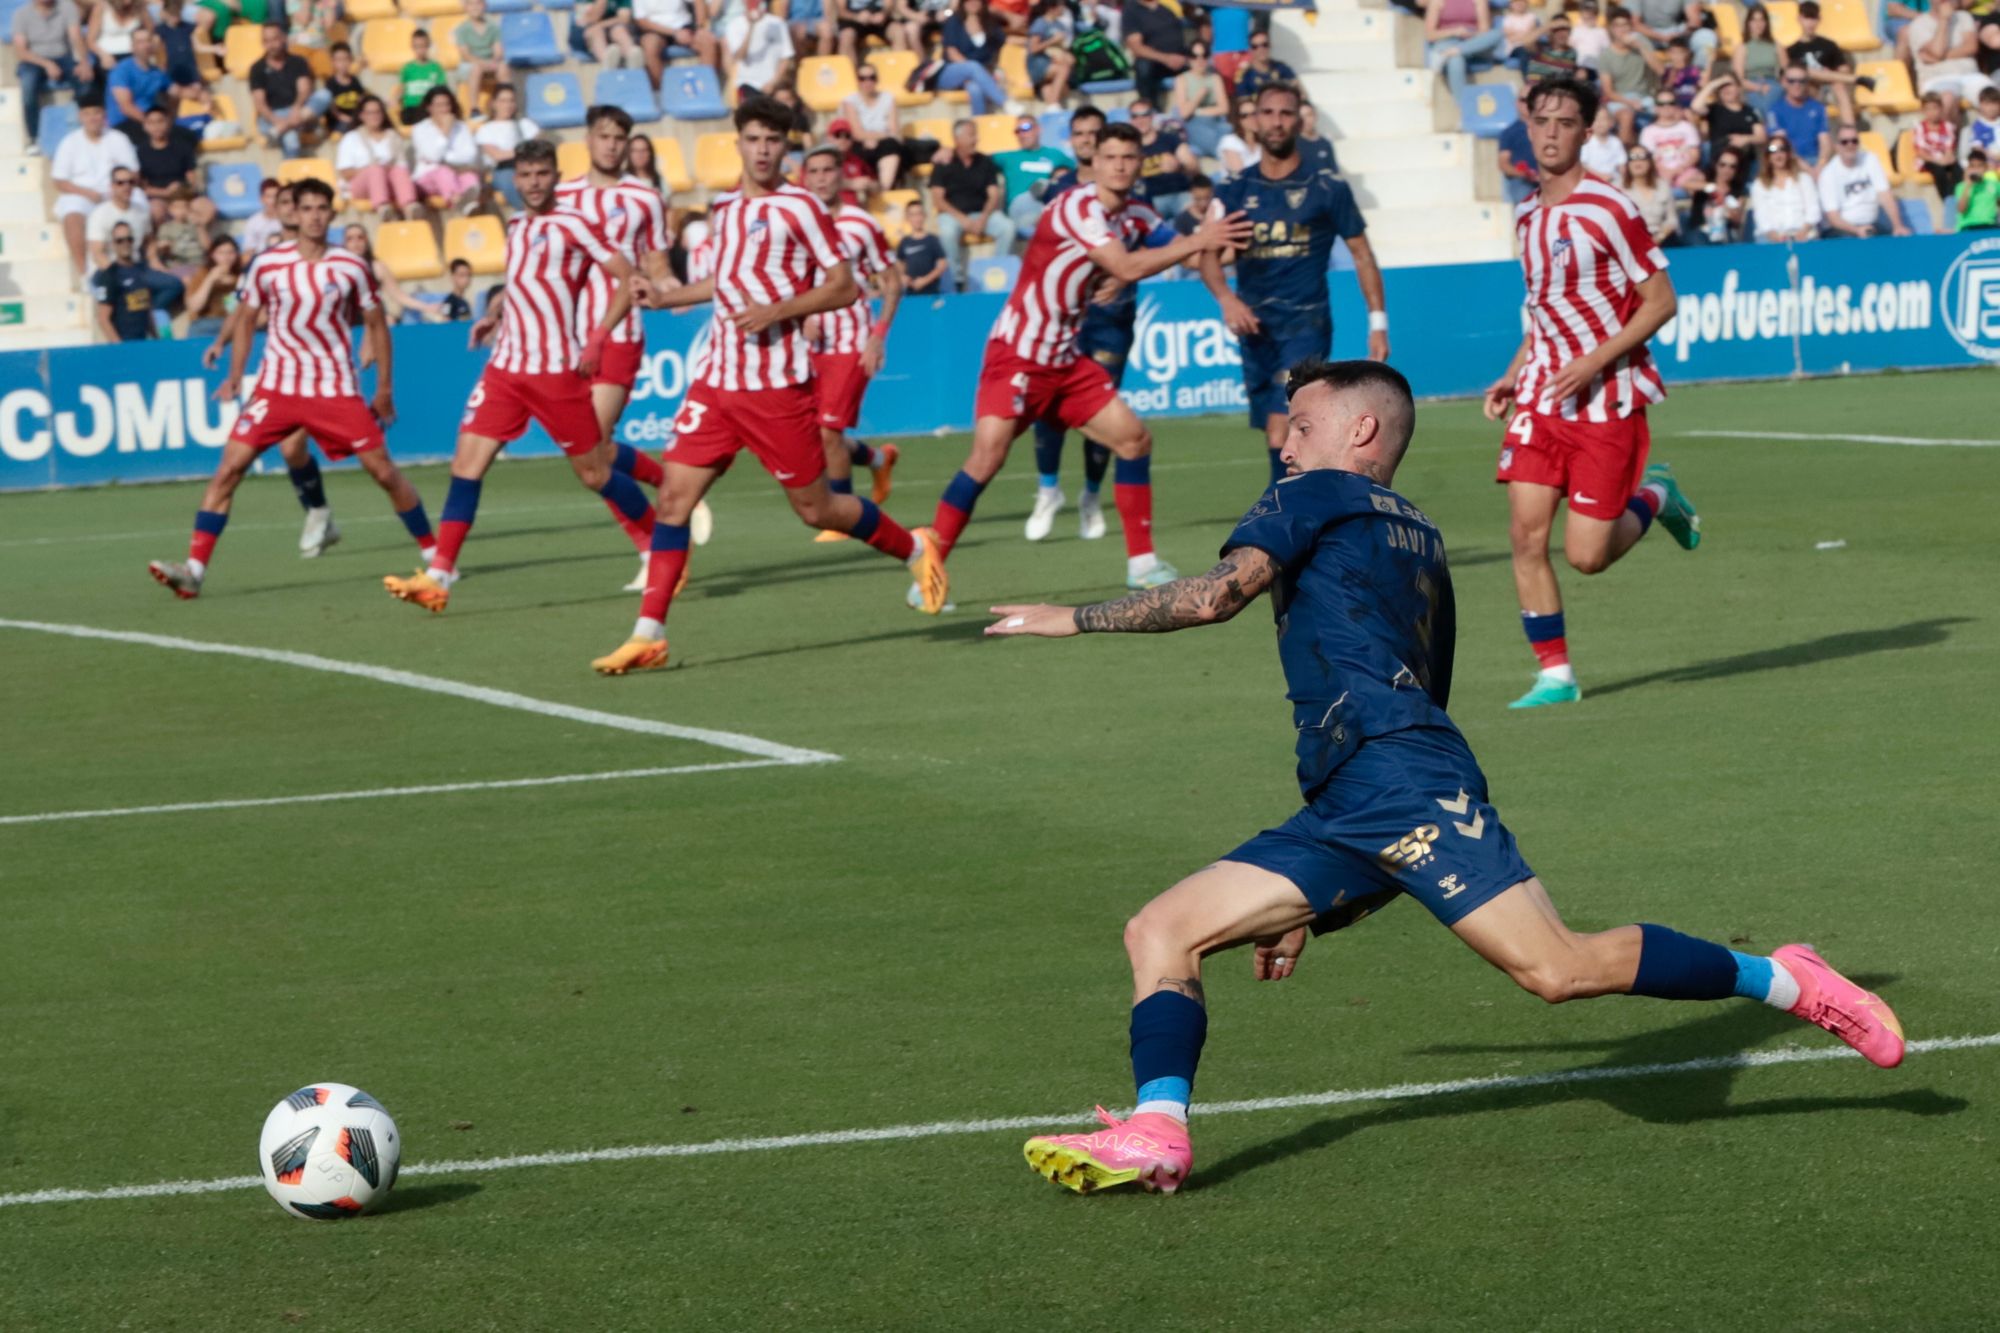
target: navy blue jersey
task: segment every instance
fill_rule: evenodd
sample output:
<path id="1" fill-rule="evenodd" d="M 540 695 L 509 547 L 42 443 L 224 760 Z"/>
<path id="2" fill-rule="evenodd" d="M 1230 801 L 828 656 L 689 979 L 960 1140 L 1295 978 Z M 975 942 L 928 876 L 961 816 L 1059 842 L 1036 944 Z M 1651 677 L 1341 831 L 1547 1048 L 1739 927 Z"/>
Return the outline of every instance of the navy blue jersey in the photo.
<path id="1" fill-rule="evenodd" d="M 1216 201 L 1223 213 L 1245 212 L 1253 225 L 1252 241 L 1236 256 L 1237 294 L 1263 319 L 1280 327 L 1295 318 L 1328 319 L 1330 306 L 1327 276 L 1335 238 L 1357 238 L 1366 228 L 1348 185 L 1330 171 L 1302 161 L 1290 176 L 1272 181 L 1257 166 L 1216 188 Z"/>
<path id="2" fill-rule="evenodd" d="M 1454 728 L 1446 713 L 1455 643 L 1455 607 L 1441 533 L 1419 509 L 1363 475 L 1318 469 L 1276 482 L 1244 516 L 1221 550 L 1254 547 L 1271 555 L 1282 571 L 1271 590 L 1280 654 L 1298 733 L 1298 779 L 1309 800 L 1365 739 L 1418 727 Z"/>

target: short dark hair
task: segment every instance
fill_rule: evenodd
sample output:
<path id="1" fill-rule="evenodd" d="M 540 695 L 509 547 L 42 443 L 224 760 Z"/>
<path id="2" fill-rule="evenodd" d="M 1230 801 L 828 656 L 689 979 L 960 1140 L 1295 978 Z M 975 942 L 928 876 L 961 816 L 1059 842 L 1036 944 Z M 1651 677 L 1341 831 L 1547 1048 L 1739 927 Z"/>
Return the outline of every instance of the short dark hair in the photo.
<path id="1" fill-rule="evenodd" d="M 350 44 L 344 41 L 339 41 L 331 44 L 328 50 L 329 57 L 334 54 L 344 53 L 352 56 L 353 52 Z"/>
<path id="2" fill-rule="evenodd" d="M 1613 4 L 1607 11 L 1605 15 L 1606 26 L 1620 19 L 1631 21 L 1633 16 L 1630 10 L 1624 6 Z"/>
<path id="3" fill-rule="evenodd" d="M 463 112 L 459 102 L 455 95 L 447 86 L 441 84 L 434 86 L 426 92 L 421 105 L 426 117 L 439 97 L 445 98 L 451 105 L 454 117 L 462 118 Z"/>
<path id="4" fill-rule="evenodd" d="M 1387 363 L 1363 359 L 1328 361 L 1312 358 L 1293 367 L 1287 375 L 1286 392 L 1288 403 L 1311 384 L 1325 384 L 1335 392 L 1366 386 L 1380 386 L 1388 389 L 1402 400 L 1414 418 L 1414 397 L 1407 378 Z"/>
<path id="5" fill-rule="evenodd" d="M 1112 142 L 1126 142 L 1137 148 L 1143 148 L 1143 136 L 1135 126 L 1125 122 L 1112 122 L 1105 126 L 1100 135 L 1100 144 Z"/>
<path id="6" fill-rule="evenodd" d="M 1274 80 L 1259 88 L 1255 96 L 1256 101 L 1259 106 L 1265 97 L 1274 93 L 1292 97 L 1297 105 L 1303 107 L 1308 101 L 1302 87 L 1293 80 Z"/>
<path id="7" fill-rule="evenodd" d="M 462 269 L 468 272 L 471 272 L 471 265 L 467 259 L 460 257 L 452 260 L 449 266 L 449 271 L 454 274 Z"/>
<path id="8" fill-rule="evenodd" d="M 539 163 L 554 166 L 557 161 L 557 151 L 554 144 L 546 140 L 538 138 L 531 138 L 522 141 L 516 148 L 514 154 L 514 162 L 516 166 Z"/>
<path id="9" fill-rule="evenodd" d="M 1189 190 L 1206 189 L 1214 189 L 1214 181 L 1205 174 L 1198 173 L 1189 178 Z"/>
<path id="10" fill-rule="evenodd" d="M 263 31 L 270 31 L 275 30 L 281 34 L 288 36 L 288 28 L 284 22 L 273 20 L 268 20 L 261 25 Z"/>
<path id="11" fill-rule="evenodd" d="M 164 106 L 155 104 L 145 108 L 142 113 L 142 118 L 155 114 L 159 114 L 165 116 L 170 114 Z"/>
<path id="12" fill-rule="evenodd" d="M 410 40 L 413 41 L 417 38 L 422 37 L 427 43 L 431 40 L 430 35 L 426 29 L 419 27 L 413 30 L 410 35 Z"/>
<path id="13" fill-rule="evenodd" d="M 632 115 L 622 107 L 608 104 L 598 104 L 589 108 L 586 117 L 586 130 L 594 129 L 599 123 L 607 120 L 611 121 L 629 136 L 634 124 Z"/>
<path id="14" fill-rule="evenodd" d="M 742 100 L 733 116 L 734 125 L 738 132 L 753 124 L 760 125 L 781 135 L 789 135 L 796 121 L 791 109 L 774 98 L 763 94 L 754 94 Z"/>
<path id="15" fill-rule="evenodd" d="M 100 93 L 93 91 L 84 93 L 75 99 L 75 103 L 79 110 L 97 109 L 103 110 L 105 106 L 104 96 Z"/>
<path id="16" fill-rule="evenodd" d="M 1580 79 L 1567 76 L 1555 76 L 1538 81 L 1527 89 L 1526 98 L 1530 113 L 1549 102 L 1564 99 L 1575 101 L 1585 126 L 1594 124 L 1600 105 L 1599 96 L 1595 88 Z"/>
<path id="17" fill-rule="evenodd" d="M 1798 15 L 1801 19 L 1808 18 L 1817 19 L 1821 17 L 1821 9 L 1816 0 L 1802 0 L 1798 7 Z"/>
<path id="18" fill-rule="evenodd" d="M 309 197 L 322 199 L 331 207 L 335 199 L 335 193 L 332 187 L 322 180 L 314 178 L 307 178 L 296 182 L 291 187 L 295 203 Z"/>
<path id="19" fill-rule="evenodd" d="M 1078 107 L 1071 115 L 1069 125 L 1073 133 L 1078 124 L 1084 122 L 1092 122 L 1102 125 L 1107 123 L 1107 116 L 1102 110 L 1094 105 L 1086 103 Z"/>

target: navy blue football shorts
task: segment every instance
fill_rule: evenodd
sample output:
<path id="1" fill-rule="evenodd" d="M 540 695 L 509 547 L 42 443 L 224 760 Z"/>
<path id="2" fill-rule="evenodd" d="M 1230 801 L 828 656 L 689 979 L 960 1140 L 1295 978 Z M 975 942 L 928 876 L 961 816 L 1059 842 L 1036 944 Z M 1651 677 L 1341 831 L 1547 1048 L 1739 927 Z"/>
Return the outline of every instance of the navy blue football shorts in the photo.
<path id="1" fill-rule="evenodd" d="M 1266 830 L 1221 858 L 1266 869 L 1296 884 L 1318 915 L 1315 933 L 1347 926 L 1405 892 L 1420 901 L 1442 924 L 1451 925 L 1506 889 L 1533 876 L 1487 797 L 1486 781 L 1464 739 L 1452 730 L 1422 727 L 1367 739 L 1338 767 L 1305 808 L 1278 827 Z"/>
<path id="2" fill-rule="evenodd" d="M 1087 314 L 1079 330 L 1077 345 L 1079 354 L 1103 366 L 1115 384 L 1121 383 L 1136 331 L 1132 320 L 1109 317 L 1096 317 L 1094 311 Z"/>
<path id="3" fill-rule="evenodd" d="M 1308 359 L 1328 357 L 1331 348 L 1332 328 L 1330 314 L 1290 320 L 1280 326 L 1266 319 L 1260 332 L 1240 341 L 1243 373 L 1248 400 L 1250 427 L 1263 430 L 1270 416 L 1287 414 L 1286 379 L 1291 368 Z"/>

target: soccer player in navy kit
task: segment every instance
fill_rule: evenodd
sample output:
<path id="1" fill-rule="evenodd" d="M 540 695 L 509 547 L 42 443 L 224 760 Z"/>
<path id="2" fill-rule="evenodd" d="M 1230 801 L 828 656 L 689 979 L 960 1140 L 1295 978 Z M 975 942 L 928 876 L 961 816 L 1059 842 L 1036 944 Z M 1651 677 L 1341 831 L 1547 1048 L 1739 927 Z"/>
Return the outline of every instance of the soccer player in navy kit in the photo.
<path id="1" fill-rule="evenodd" d="M 1552 1003 L 1613 993 L 1696 1000 L 1741 996 L 1765 1001 L 1835 1034 L 1879 1067 L 1899 1064 L 1905 1041 L 1891 1010 L 1803 945 L 1785 945 L 1768 957 L 1747 955 L 1652 924 L 1585 934 L 1570 932 L 1488 800 L 1485 775 L 1446 712 L 1456 639 L 1452 590 L 1441 533 L 1421 511 L 1388 488 L 1413 432 L 1415 406 L 1401 373 L 1373 361 L 1302 364 L 1288 378 L 1287 476 L 1264 493 L 1223 545 L 1221 562 L 1208 572 L 1089 607 L 998 605 L 988 635 L 1162 632 L 1224 622 L 1269 590 L 1292 710 L 1303 809 L 1153 899 L 1125 927 L 1134 983 L 1130 1046 L 1138 1106 L 1123 1121 L 1100 1109 L 1103 1131 L 1031 1137 L 1024 1152 L 1035 1171 L 1080 1193 L 1130 1182 L 1171 1193 L 1193 1168 L 1186 1114 L 1207 1024 L 1201 960 L 1225 948 L 1253 942 L 1253 975 L 1271 981 L 1289 976 L 1308 935 L 1346 927 L 1405 893 L 1526 990 Z"/>
<path id="2" fill-rule="evenodd" d="M 1258 91 L 1255 132 L 1263 155 L 1258 165 L 1217 187 L 1212 216 L 1243 211 L 1254 225 L 1252 243 L 1234 256 L 1239 290 L 1229 290 L 1221 256 L 1204 255 L 1199 262 L 1203 280 L 1218 302 L 1226 325 L 1240 340 L 1250 426 L 1265 432 L 1273 482 L 1285 474 L 1279 455 L 1286 439 L 1286 371 L 1293 365 L 1331 353 L 1332 325 L 1327 274 L 1336 237 L 1346 240 L 1370 316 L 1368 356 L 1386 362 L 1389 350 L 1383 280 L 1350 188 L 1328 169 L 1306 158 L 1299 135 L 1301 95 L 1295 83 L 1272 83 Z"/>

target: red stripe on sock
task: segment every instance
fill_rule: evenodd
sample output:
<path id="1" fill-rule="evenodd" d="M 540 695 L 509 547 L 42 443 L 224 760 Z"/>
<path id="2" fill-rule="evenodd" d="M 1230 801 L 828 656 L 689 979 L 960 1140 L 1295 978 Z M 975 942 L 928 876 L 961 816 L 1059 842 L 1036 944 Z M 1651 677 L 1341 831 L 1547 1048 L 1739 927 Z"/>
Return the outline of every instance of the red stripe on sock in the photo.
<path id="1" fill-rule="evenodd" d="M 673 596 L 688 563 L 688 553 L 686 549 L 667 551 L 651 551 L 648 561 L 646 590 L 643 595 L 641 617 L 664 622 Z"/>
<path id="2" fill-rule="evenodd" d="M 439 523 L 438 536 L 431 558 L 432 566 L 449 572 L 454 571 L 457 559 L 471 527 L 469 522 L 457 520 L 444 520 Z"/>
<path id="3" fill-rule="evenodd" d="M 1114 502 L 1121 519 L 1128 558 L 1150 554 L 1155 550 L 1151 533 L 1153 488 L 1148 484 L 1114 484 Z"/>
<path id="4" fill-rule="evenodd" d="M 637 550 L 643 553 L 649 551 L 655 519 L 655 510 L 649 506 L 636 521 L 626 517 L 611 500 L 605 499 L 607 507 Z"/>
<path id="5" fill-rule="evenodd" d="M 1531 643 L 1531 647 L 1537 657 L 1541 668 L 1545 670 L 1567 665 L 1569 661 L 1565 637 L 1557 637 L 1552 639 Z"/>
<path id="6" fill-rule="evenodd" d="M 877 526 L 874 532 L 867 540 L 868 545 L 899 560 L 907 561 L 914 551 L 915 543 L 912 534 L 887 513 L 880 513 Z"/>
<path id="7" fill-rule="evenodd" d="M 220 534 L 207 532 L 197 529 L 192 534 L 189 549 L 189 559 L 207 564 L 211 559 Z"/>
<path id="8" fill-rule="evenodd" d="M 661 463 L 642 451 L 635 449 L 630 475 L 637 481 L 657 490 L 664 482 L 664 471 Z"/>
<path id="9" fill-rule="evenodd" d="M 1657 517 L 1664 503 L 1664 491 L 1656 486 L 1645 486 L 1634 496 L 1650 510 L 1653 517 Z"/>
<path id="10" fill-rule="evenodd" d="M 935 512 L 933 527 L 938 537 L 941 549 L 938 554 L 942 558 L 948 555 L 970 519 L 970 513 L 955 506 L 941 501 Z"/>

